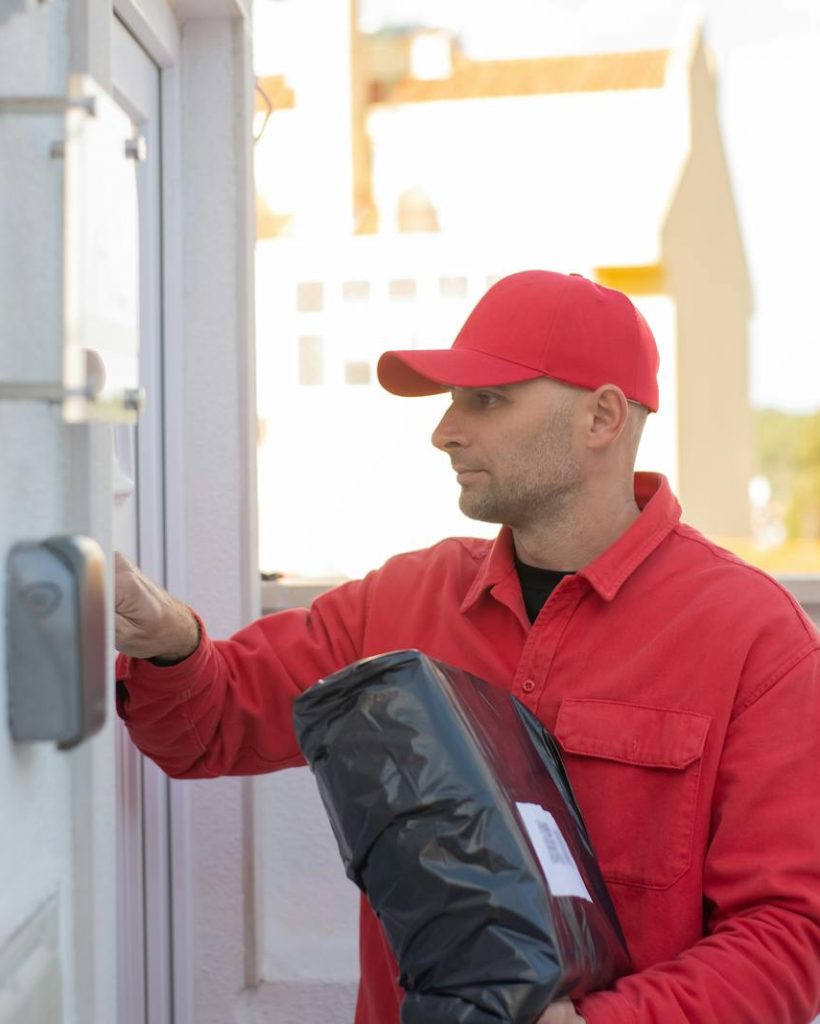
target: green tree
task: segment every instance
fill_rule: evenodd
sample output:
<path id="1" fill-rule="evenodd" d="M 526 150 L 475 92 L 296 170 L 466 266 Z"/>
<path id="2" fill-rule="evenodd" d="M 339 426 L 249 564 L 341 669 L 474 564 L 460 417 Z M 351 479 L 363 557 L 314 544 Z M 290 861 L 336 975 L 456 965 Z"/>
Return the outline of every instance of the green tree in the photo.
<path id="1" fill-rule="evenodd" d="M 770 409 L 755 411 L 754 422 L 755 450 L 754 457 L 755 471 L 768 479 L 772 488 L 772 499 L 785 509 L 785 523 L 789 539 L 809 539 L 820 540 L 820 412 L 798 415 Z"/>

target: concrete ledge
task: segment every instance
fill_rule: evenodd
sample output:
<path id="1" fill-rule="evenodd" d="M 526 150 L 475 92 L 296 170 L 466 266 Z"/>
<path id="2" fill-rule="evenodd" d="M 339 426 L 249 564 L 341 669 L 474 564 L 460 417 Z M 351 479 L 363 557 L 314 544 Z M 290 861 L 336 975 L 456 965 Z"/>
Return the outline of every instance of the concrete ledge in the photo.
<path id="1" fill-rule="evenodd" d="M 345 581 L 344 578 L 314 578 L 285 577 L 274 581 L 261 580 L 261 608 L 264 615 L 289 608 L 300 607 L 308 607 L 316 597 Z"/>
<path id="2" fill-rule="evenodd" d="M 820 576 L 814 575 L 799 575 L 795 574 L 789 575 L 784 574 L 776 577 L 780 583 L 792 593 L 812 620 L 820 627 Z"/>
<path id="3" fill-rule="evenodd" d="M 313 579 L 290 577 L 285 577 L 280 580 L 261 582 L 261 606 L 263 613 L 267 614 L 292 607 L 307 607 L 316 597 L 340 583 L 344 582 L 343 578 Z M 783 574 L 775 578 L 793 594 L 813 620 L 820 625 L 820 576 L 814 575 Z"/>

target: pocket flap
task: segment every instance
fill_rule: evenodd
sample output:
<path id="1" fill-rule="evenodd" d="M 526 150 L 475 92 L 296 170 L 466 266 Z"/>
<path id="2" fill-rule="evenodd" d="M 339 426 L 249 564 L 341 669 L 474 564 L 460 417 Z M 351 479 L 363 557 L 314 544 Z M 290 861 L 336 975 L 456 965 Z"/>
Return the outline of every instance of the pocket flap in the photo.
<path id="1" fill-rule="evenodd" d="M 702 755 L 711 717 L 688 711 L 650 707 L 603 700 L 565 698 L 561 703 L 554 734 L 564 750 L 571 753 L 651 767 L 683 769 Z"/>

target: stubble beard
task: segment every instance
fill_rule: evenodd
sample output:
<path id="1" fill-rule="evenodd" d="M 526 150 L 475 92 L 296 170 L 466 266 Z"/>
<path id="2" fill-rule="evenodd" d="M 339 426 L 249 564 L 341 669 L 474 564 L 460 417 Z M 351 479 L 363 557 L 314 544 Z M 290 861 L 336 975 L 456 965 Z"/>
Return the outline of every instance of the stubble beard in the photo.
<path id="1" fill-rule="evenodd" d="M 519 451 L 504 467 L 501 479 L 484 472 L 473 485 L 462 486 L 458 505 L 465 516 L 479 521 L 503 524 L 517 530 L 525 530 L 537 526 L 555 525 L 566 518 L 582 483 L 581 467 L 571 451 L 571 434 L 568 423 L 557 417 L 546 432 L 525 450 Z"/>
<path id="2" fill-rule="evenodd" d="M 565 518 L 579 487 L 579 481 L 575 474 L 565 473 L 556 478 L 537 486 L 524 484 L 519 486 L 501 488 L 492 481 L 481 493 L 463 489 L 459 499 L 459 507 L 466 517 L 479 521 L 503 524 L 519 530 L 528 529 L 538 524 L 554 523 Z"/>

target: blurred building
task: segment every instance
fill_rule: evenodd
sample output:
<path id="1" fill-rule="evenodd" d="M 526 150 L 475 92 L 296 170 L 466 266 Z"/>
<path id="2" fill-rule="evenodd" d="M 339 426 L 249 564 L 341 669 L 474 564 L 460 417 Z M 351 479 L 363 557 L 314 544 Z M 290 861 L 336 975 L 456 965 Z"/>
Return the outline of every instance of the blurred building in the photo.
<path id="1" fill-rule="evenodd" d="M 261 527 L 263 566 L 321 572 L 357 572 L 397 548 L 428 543 L 447 532 L 476 532 L 453 512 L 454 495 L 419 451 L 419 411 L 400 413 L 411 443 L 401 442 L 402 469 L 374 494 L 361 470 L 350 467 L 371 423 L 391 414 L 374 381 L 375 360 L 385 347 L 447 346 L 474 302 L 497 276 L 529 267 L 574 271 L 631 294 L 654 329 L 661 353 L 661 414 L 650 418 L 638 465 L 666 473 L 679 493 L 688 521 L 719 537 L 748 535 L 751 435 L 747 372 L 747 323 L 753 301 L 718 120 L 715 76 L 699 30 L 668 50 L 517 60 L 473 61 L 442 31 L 410 28 L 363 36 L 346 23 L 342 42 L 321 35 L 317 47 L 342 48 L 349 57 L 347 90 L 338 77 L 304 99 L 292 76 L 314 74 L 322 62 L 259 82 L 274 108 L 257 153 L 259 291 L 257 310 L 261 410 L 272 435 L 317 403 L 346 426 L 329 439 L 336 488 L 351 481 L 378 518 L 389 513 L 384 491 L 403 487 L 411 471 L 427 499 L 422 508 L 409 507 L 382 546 L 368 529 L 357 566 L 312 549 L 284 556 Z M 306 507 L 322 500 L 292 454 L 264 444 L 260 454 L 261 501 L 285 516 L 278 481 L 296 478 Z M 320 163 L 351 190 L 326 182 L 317 196 L 305 185 L 305 168 Z M 340 208 L 324 225 L 298 212 L 326 206 L 331 192 Z M 338 388 L 356 384 L 357 433 Z M 337 524 L 353 539 L 361 519 L 353 509 Z M 339 149 L 330 150 L 322 121 L 332 122 Z M 347 137 L 338 129 L 346 109 Z"/>

